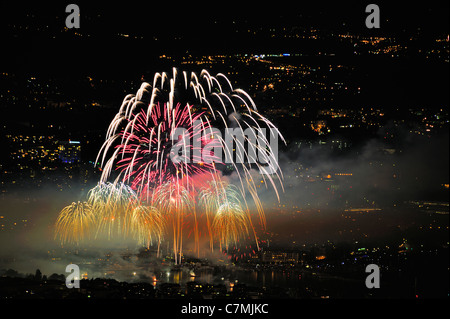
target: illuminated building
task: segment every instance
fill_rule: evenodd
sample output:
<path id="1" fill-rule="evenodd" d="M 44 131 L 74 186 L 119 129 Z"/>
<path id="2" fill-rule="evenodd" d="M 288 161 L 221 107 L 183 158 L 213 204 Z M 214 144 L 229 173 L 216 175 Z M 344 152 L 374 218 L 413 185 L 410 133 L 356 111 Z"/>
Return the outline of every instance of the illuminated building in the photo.
<path id="1" fill-rule="evenodd" d="M 263 251 L 261 255 L 261 260 L 262 262 L 273 263 L 298 263 L 299 259 L 299 255 L 298 252 L 276 251 Z"/>
<path id="2" fill-rule="evenodd" d="M 81 146 L 79 141 L 74 141 L 68 140 L 70 141 L 64 141 L 60 142 L 60 144 L 58 148 L 59 152 L 59 156 L 60 160 L 64 163 L 75 163 L 79 162 L 80 158 L 80 156 Z"/>

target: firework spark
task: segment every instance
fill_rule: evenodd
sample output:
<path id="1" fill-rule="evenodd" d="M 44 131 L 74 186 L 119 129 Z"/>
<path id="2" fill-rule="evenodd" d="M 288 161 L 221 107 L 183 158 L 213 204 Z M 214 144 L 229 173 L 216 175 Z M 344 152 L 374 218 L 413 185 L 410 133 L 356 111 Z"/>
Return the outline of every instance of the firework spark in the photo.
<path id="1" fill-rule="evenodd" d="M 55 238 L 60 238 L 61 243 L 76 243 L 90 235 L 96 223 L 96 219 L 92 207 L 89 203 L 78 201 L 66 206 L 60 213 L 55 226 Z"/>
<path id="2" fill-rule="evenodd" d="M 222 73 L 212 76 L 206 70 L 196 73 L 179 72 L 174 68 L 171 73 L 156 73 L 152 84 L 143 83 L 136 95 L 127 95 L 108 128 L 105 141 L 98 154 L 96 161 L 102 168 L 101 182 L 88 193 L 88 203 L 92 217 L 98 224 L 97 232 L 106 232 L 109 237 L 119 233 L 134 236 L 140 244 L 147 245 L 155 240 L 159 243 L 169 228 L 172 233 L 168 238 L 172 238 L 176 264 L 181 262 L 183 241 L 187 228 L 192 232 L 198 247 L 200 223 L 204 216 L 211 249 L 217 241 L 220 247 L 227 247 L 252 232 L 258 242 L 247 201 L 250 197 L 256 207 L 261 225 L 265 227 L 264 211 L 252 175 L 255 169 L 259 170 L 266 185 L 271 185 L 279 199 L 278 186 L 283 190 L 282 177 L 277 160 L 278 137 L 285 141 L 278 130 L 269 120 L 259 113 L 250 95 L 244 91 L 233 87 L 229 79 Z M 238 182 L 236 186 L 222 180 L 226 170 L 232 169 Z M 73 214 L 74 223 L 81 223 L 79 215 Z M 267 128 L 270 132 L 269 138 L 264 135 Z M 234 133 L 230 135 L 223 134 L 224 131 Z"/>
<path id="3" fill-rule="evenodd" d="M 162 215 L 159 210 L 155 207 L 151 206 L 137 206 L 132 210 L 130 224 L 131 232 L 138 241 L 138 243 L 148 248 L 155 240 L 158 244 L 158 256 L 160 244 L 164 235 L 165 221 Z"/>
<path id="4" fill-rule="evenodd" d="M 207 223 L 210 230 L 210 245 L 212 250 L 215 238 L 219 241 L 220 251 L 223 246 L 228 249 L 230 242 L 236 244 L 241 237 L 246 237 L 252 227 L 251 220 L 249 214 L 245 212 L 241 205 L 241 195 L 236 186 L 221 181 L 214 180 L 207 183 L 207 186 L 203 187 L 199 195 L 200 201 L 205 208 L 207 217 Z"/>
<path id="5" fill-rule="evenodd" d="M 100 183 L 88 192 L 88 202 L 91 206 L 95 214 L 98 221 L 97 235 L 100 233 L 106 233 L 109 239 L 116 234 L 125 234 L 129 223 L 130 215 L 130 211 L 138 201 L 137 195 L 130 186 L 128 186 L 122 183 Z"/>

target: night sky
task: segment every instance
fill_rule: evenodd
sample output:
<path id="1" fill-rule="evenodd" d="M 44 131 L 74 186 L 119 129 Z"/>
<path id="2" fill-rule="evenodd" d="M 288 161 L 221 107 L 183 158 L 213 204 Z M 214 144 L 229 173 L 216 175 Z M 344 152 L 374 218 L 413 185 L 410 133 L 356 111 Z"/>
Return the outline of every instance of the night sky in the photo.
<path id="1" fill-rule="evenodd" d="M 128 2 L 109 2 L 105 4 L 79 3 L 81 15 L 81 28 L 63 31 L 66 17 L 65 6 L 69 3 L 45 4 L 32 2 L 25 4 L 13 2 L 1 4 L 3 53 L 6 57 L 2 61 L 6 68 L 19 68 L 25 71 L 38 70 L 42 72 L 62 72 L 68 74 L 75 72 L 111 71 L 118 72 L 142 65 L 161 54 L 212 53 L 243 53 L 276 50 L 296 50 L 310 46 L 308 41 L 270 38 L 271 30 L 278 32 L 284 28 L 289 32 L 306 31 L 316 28 L 331 32 L 346 32 L 376 36 L 388 35 L 406 39 L 417 34 L 420 41 L 428 41 L 437 34 L 448 34 L 448 1 L 430 1 L 412 4 L 406 1 L 392 2 L 378 2 L 381 15 L 381 29 L 367 29 L 365 25 L 367 1 L 326 2 L 322 1 L 306 4 L 294 2 L 281 3 L 269 2 L 255 2 L 243 4 L 239 2 L 196 3 L 182 2 L 161 4 Z M 22 26 L 28 26 L 29 30 L 18 30 L 13 27 L 19 21 Z M 130 38 L 119 38 L 117 34 L 128 34 Z M 75 32 L 84 35 L 76 37 Z M 255 36 L 252 31 L 259 31 Z M 331 45 L 325 42 L 324 47 Z"/>

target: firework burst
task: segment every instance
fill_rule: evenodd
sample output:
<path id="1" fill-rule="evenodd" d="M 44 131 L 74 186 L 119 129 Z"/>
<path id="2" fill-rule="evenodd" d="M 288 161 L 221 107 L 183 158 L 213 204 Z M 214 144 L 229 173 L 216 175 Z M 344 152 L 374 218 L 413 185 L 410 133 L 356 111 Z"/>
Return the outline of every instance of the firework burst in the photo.
<path id="1" fill-rule="evenodd" d="M 101 182 L 89 191 L 88 196 L 88 202 L 96 216 L 98 223 L 97 234 L 104 233 L 110 238 L 116 234 L 126 234 L 130 218 L 130 212 L 135 205 L 137 205 L 138 199 L 137 195 L 130 186 L 120 183 L 103 183 Z"/>
<path id="2" fill-rule="evenodd" d="M 158 256 L 159 254 L 159 249 L 161 241 L 164 235 L 165 220 L 160 212 L 156 207 L 150 206 L 137 206 L 132 210 L 130 223 L 129 225 L 131 229 L 130 231 L 134 236 L 137 239 L 138 243 L 149 248 L 149 246 L 153 244 L 154 241 L 156 241 L 158 245 Z"/>
<path id="3" fill-rule="evenodd" d="M 156 73 L 152 83 L 143 83 L 136 95 L 127 95 L 108 128 L 105 141 L 98 154 L 96 161 L 102 169 L 101 182 L 88 193 L 88 203 L 92 217 L 98 224 L 97 232 L 106 232 L 109 237 L 117 233 L 134 236 L 140 244 L 147 245 L 155 240 L 159 244 L 162 238 L 172 238 L 175 263 L 180 263 L 184 236 L 187 228 L 195 234 L 196 247 L 199 247 L 201 218 L 205 220 L 211 250 L 217 241 L 220 247 L 227 247 L 252 232 L 257 240 L 248 204 L 249 198 L 254 203 L 261 225 L 265 227 L 264 211 L 258 195 L 253 176 L 255 170 L 259 171 L 266 185 L 271 185 L 278 197 L 278 188 L 283 188 L 281 171 L 278 166 L 276 149 L 279 137 L 283 138 L 275 126 L 266 118 L 259 113 L 251 97 L 243 90 L 234 88 L 228 78 L 222 73 L 212 77 L 206 69 L 198 73 L 179 72 L 175 67 L 171 73 Z M 230 173 L 230 169 L 238 182 L 235 186 L 225 181 L 223 176 Z M 171 229 L 171 236 L 162 236 Z M 231 137 L 222 133 L 232 131 Z M 81 219 L 74 213 L 73 219 Z M 80 238 L 85 232 L 78 231 Z M 271 133 L 266 138 L 266 129 Z"/>
<path id="4" fill-rule="evenodd" d="M 207 185 L 201 189 L 199 196 L 200 202 L 204 207 L 206 212 L 207 218 L 208 229 L 210 229 L 210 245 L 213 250 L 214 240 L 218 240 L 220 248 L 224 247 L 228 249 L 230 242 L 236 244 L 240 238 L 245 238 L 252 226 L 250 216 L 241 206 L 241 195 L 236 186 L 232 185 L 220 180 L 214 180 L 207 182 Z"/>
<path id="5" fill-rule="evenodd" d="M 91 235 L 93 229 L 95 229 L 96 222 L 96 218 L 91 205 L 86 202 L 82 202 L 78 201 L 66 206 L 60 213 L 55 226 L 55 239 L 59 237 L 61 243 L 76 243 L 85 238 Z"/>
<path id="6" fill-rule="evenodd" d="M 228 201 L 219 206 L 219 207 L 215 214 L 211 227 L 212 229 L 213 237 L 219 241 L 220 249 L 224 247 L 228 250 L 230 242 L 231 243 L 237 244 L 242 235 L 244 237 L 248 236 L 249 226 L 249 221 L 247 215 L 239 204 Z"/>

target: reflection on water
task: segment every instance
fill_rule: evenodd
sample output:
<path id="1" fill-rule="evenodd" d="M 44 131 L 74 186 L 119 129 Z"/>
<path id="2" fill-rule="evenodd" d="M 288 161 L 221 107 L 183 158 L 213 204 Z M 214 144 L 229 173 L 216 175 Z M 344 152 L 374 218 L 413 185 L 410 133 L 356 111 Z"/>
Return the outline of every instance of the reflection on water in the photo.
<path id="1" fill-rule="evenodd" d="M 303 273 L 297 270 L 244 270 L 240 269 L 232 270 L 225 270 L 219 271 L 211 269 L 201 269 L 195 271 L 195 273 L 184 270 L 172 270 L 167 272 L 164 277 L 158 279 L 161 283 L 165 282 L 179 284 L 183 286 L 188 282 L 193 281 L 211 284 L 218 284 L 243 283 L 250 286 L 261 287 L 273 287 L 275 286 L 287 288 L 294 287 L 298 287 L 302 279 Z"/>

